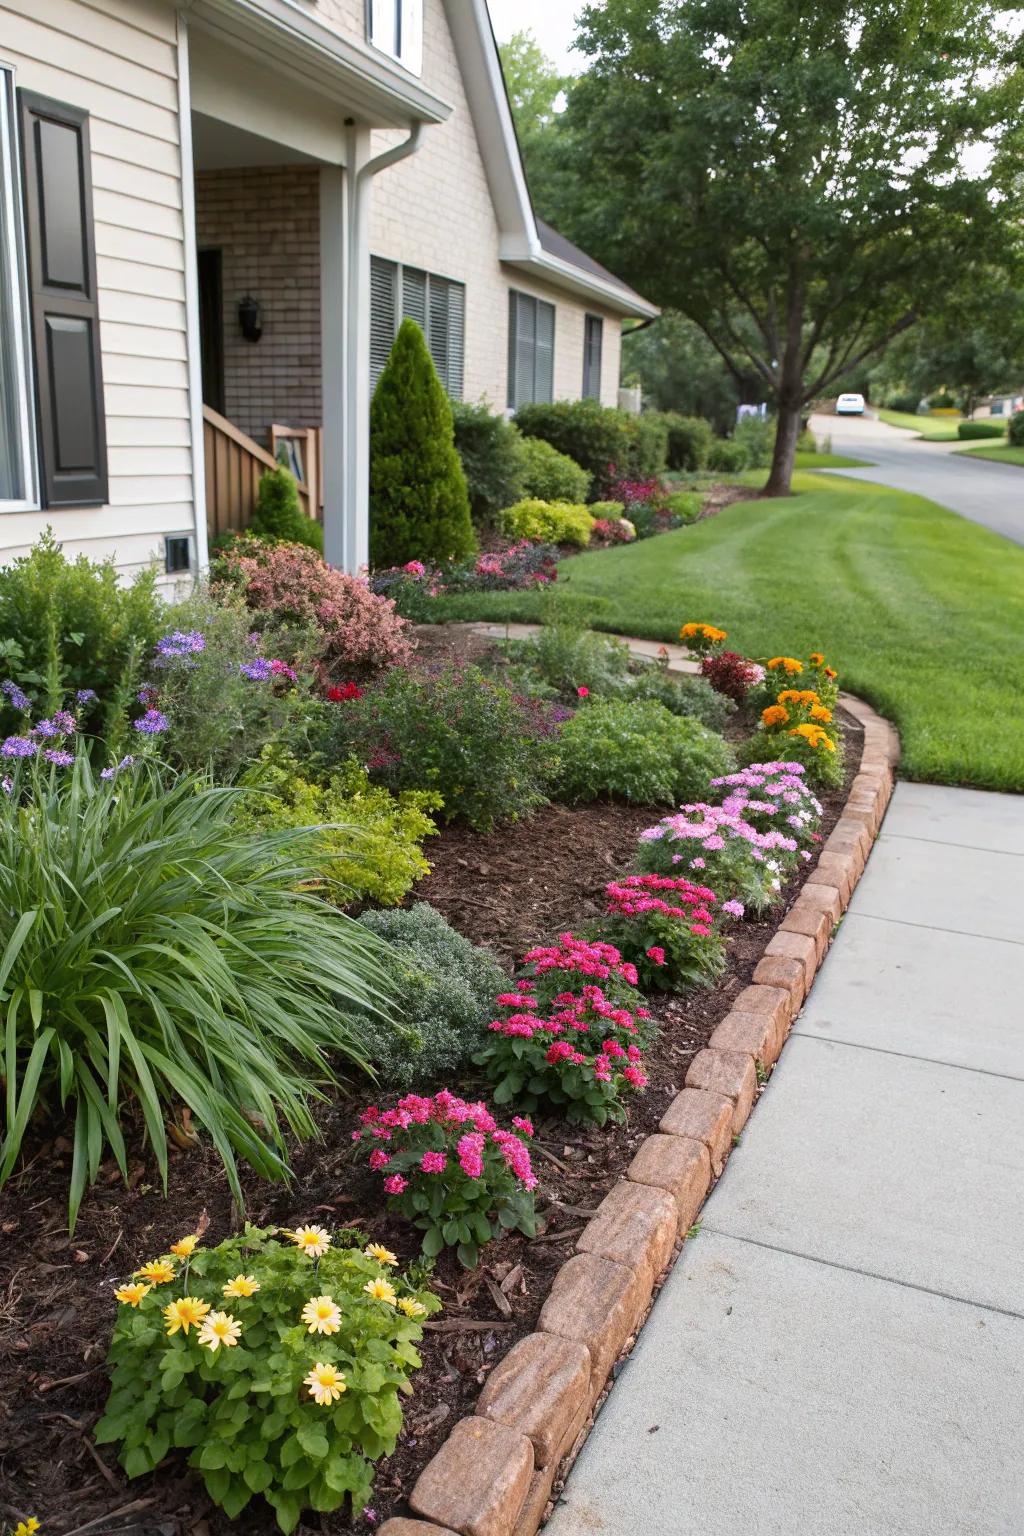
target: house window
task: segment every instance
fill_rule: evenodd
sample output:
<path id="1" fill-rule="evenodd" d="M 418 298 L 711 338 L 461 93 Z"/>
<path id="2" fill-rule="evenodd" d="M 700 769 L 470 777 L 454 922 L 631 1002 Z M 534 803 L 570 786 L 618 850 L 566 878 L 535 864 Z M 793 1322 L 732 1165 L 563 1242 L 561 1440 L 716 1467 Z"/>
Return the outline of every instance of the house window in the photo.
<path id="1" fill-rule="evenodd" d="M 450 397 L 460 400 L 463 390 L 465 310 L 465 286 L 461 283 L 408 266 L 371 257 L 371 386 L 375 387 L 386 363 L 401 320 L 407 317 L 415 320 L 422 330 L 440 379 Z"/>
<path id="2" fill-rule="evenodd" d="M 510 293 L 508 359 L 508 406 L 514 410 L 523 404 L 533 402 L 550 402 L 553 397 L 553 366 L 555 315 L 555 305 L 511 289 Z"/>
<path id="3" fill-rule="evenodd" d="M 582 394 L 584 398 L 600 399 L 601 393 L 602 344 L 603 340 L 603 322 L 602 317 L 588 314 L 585 317 L 584 342 L 583 378 Z"/>
<path id="4" fill-rule="evenodd" d="M 371 45 L 395 59 L 408 71 L 418 76 L 422 73 L 423 0 L 368 0 L 368 34 Z"/>
<path id="5" fill-rule="evenodd" d="M 9 72 L 0 68 L 0 510 L 18 510 L 35 506 L 32 402 L 22 248 L 22 226 L 17 165 L 13 83 Z"/>

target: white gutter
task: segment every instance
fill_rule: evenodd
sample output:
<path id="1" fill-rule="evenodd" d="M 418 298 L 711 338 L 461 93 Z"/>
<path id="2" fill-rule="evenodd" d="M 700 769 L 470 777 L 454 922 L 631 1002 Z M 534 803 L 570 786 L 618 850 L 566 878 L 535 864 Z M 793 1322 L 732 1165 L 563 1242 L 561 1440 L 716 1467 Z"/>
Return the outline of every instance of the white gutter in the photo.
<path id="1" fill-rule="evenodd" d="M 177 75 L 182 212 L 184 231 L 184 273 L 188 383 L 194 528 L 194 575 L 204 575 L 209 564 L 203 416 L 197 248 L 191 115 L 188 20 L 180 11 L 177 17 Z"/>
<path id="2" fill-rule="evenodd" d="M 537 279 L 568 290 L 624 316 L 653 319 L 660 315 L 660 309 L 640 296 L 626 291 L 618 283 L 588 272 L 583 268 L 554 256 L 541 247 L 538 239 L 536 249 L 524 250 L 522 240 L 501 241 L 499 254 L 502 261 L 536 275 Z"/>

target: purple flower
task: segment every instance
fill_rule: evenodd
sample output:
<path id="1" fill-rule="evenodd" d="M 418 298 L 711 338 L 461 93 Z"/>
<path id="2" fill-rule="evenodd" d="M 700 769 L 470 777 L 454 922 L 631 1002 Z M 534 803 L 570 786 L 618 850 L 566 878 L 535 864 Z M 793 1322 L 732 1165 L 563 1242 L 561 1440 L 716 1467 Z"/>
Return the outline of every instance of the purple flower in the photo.
<path id="1" fill-rule="evenodd" d="M 37 743 L 26 737 L 11 736 L 5 739 L 0 749 L 0 754 L 7 757 L 26 758 L 33 755 L 37 749 Z"/>
<path id="2" fill-rule="evenodd" d="M 260 645 L 262 637 L 260 633 L 255 631 L 249 633 L 247 637 L 247 643 L 251 646 L 256 647 Z"/>
<path id="3" fill-rule="evenodd" d="M 258 657 L 251 662 L 241 663 L 239 669 L 242 675 L 251 680 L 258 681 L 268 680 L 272 673 L 271 661 L 262 657 Z"/>
<path id="4" fill-rule="evenodd" d="M 46 738 L 51 738 L 61 734 L 60 728 L 57 724 L 55 720 L 46 719 L 42 719 L 35 724 L 32 729 L 34 735 Z"/>
<path id="5" fill-rule="evenodd" d="M 110 766 L 101 771 L 100 778 L 107 781 L 114 779 L 118 773 L 134 764 L 134 756 L 130 755 L 126 755 L 117 765 Z"/>
<path id="6" fill-rule="evenodd" d="M 722 905 L 722 910 L 732 916 L 740 918 L 744 915 L 745 908 L 743 904 L 736 899 L 726 900 Z"/>
<path id="7" fill-rule="evenodd" d="M 201 631 L 183 632 L 175 631 L 159 640 L 156 647 L 159 656 L 168 659 L 198 654 L 205 650 L 205 638 Z"/>
<path id="8" fill-rule="evenodd" d="M 0 687 L 14 709 L 20 711 L 28 711 L 31 707 L 30 700 L 12 680 L 6 680 Z"/>
<path id="9" fill-rule="evenodd" d="M 97 695 L 95 690 L 89 688 L 81 689 L 76 692 L 76 702 L 82 705 L 89 703 L 96 699 Z"/>
<path id="10" fill-rule="evenodd" d="M 71 766 L 74 762 L 75 758 L 72 752 L 60 749 L 47 749 L 44 753 L 45 759 L 54 765 L 64 767 Z"/>
<path id="11" fill-rule="evenodd" d="M 8 776 L 4 776 L 0 781 L 0 786 L 5 794 L 10 795 L 13 791 L 13 782 Z"/>
<path id="12" fill-rule="evenodd" d="M 153 708 L 149 708 L 143 717 L 133 722 L 134 729 L 142 734 L 153 735 L 161 733 L 168 729 L 168 721 L 165 715 Z"/>
<path id="13" fill-rule="evenodd" d="M 62 732 L 67 733 L 73 732 L 77 730 L 77 722 L 75 716 L 68 711 L 64 710 L 57 710 L 52 719 Z"/>

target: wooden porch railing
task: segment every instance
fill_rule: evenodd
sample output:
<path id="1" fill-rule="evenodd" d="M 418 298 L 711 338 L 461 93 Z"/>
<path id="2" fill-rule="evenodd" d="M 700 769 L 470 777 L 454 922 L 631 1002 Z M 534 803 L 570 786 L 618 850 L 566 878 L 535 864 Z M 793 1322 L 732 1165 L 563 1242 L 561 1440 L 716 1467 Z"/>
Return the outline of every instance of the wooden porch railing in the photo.
<path id="1" fill-rule="evenodd" d="M 280 467 L 274 453 L 264 448 L 223 416 L 203 405 L 206 497 L 208 530 L 211 541 L 223 532 L 244 530 L 249 524 L 258 494 L 260 480 L 265 471 Z M 320 464 L 322 430 L 318 428 L 294 429 L 272 426 L 271 441 L 275 450 L 280 439 L 295 437 L 304 439 L 303 466 L 306 477 L 298 485 L 300 503 L 307 515 L 320 516 L 322 498 Z"/>

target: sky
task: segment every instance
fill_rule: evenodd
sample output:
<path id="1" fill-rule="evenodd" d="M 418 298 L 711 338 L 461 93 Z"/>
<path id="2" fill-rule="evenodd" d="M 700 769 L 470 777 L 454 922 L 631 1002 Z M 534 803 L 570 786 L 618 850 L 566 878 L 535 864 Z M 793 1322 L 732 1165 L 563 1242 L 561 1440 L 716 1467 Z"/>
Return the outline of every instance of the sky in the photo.
<path id="1" fill-rule="evenodd" d="M 543 51 L 551 58 L 561 74 L 578 73 L 585 63 L 584 55 L 569 51 L 575 32 L 574 18 L 585 0 L 487 0 L 498 42 L 505 42 L 514 32 L 531 31 Z"/>

